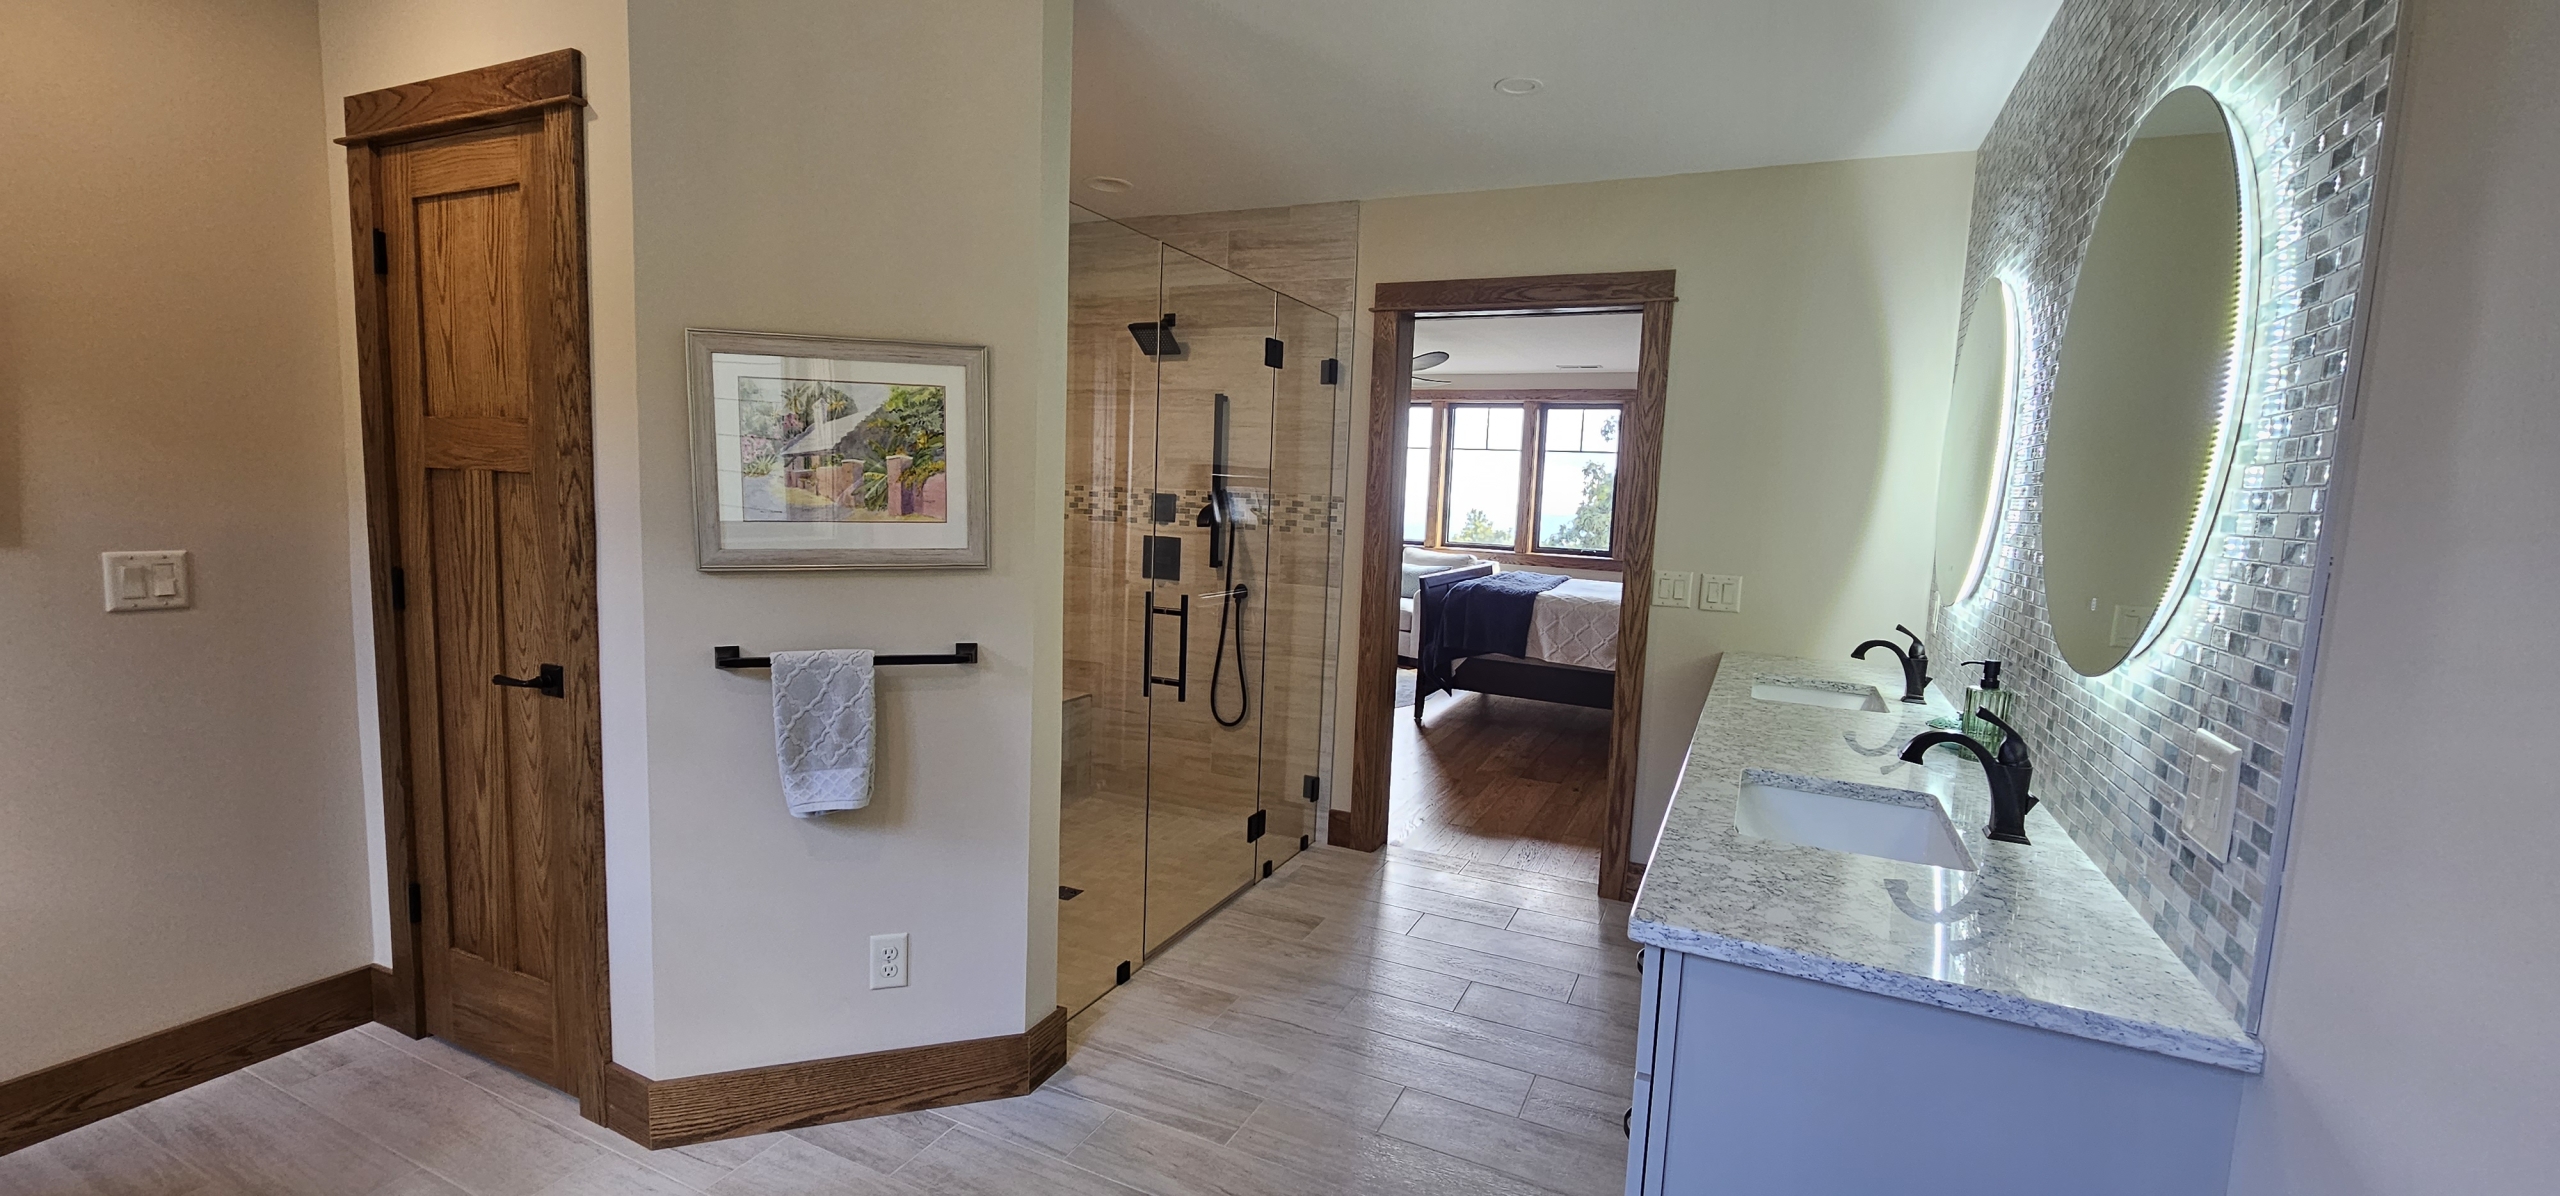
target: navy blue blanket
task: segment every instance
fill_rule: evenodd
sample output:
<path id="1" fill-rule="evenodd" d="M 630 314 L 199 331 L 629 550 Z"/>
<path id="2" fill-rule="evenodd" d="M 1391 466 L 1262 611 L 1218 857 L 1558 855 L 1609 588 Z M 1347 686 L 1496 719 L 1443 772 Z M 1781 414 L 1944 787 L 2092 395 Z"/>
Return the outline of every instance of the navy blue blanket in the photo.
<path id="1" fill-rule="evenodd" d="M 1458 660 L 1481 654 L 1525 655 L 1536 595 L 1568 581 L 1563 575 L 1528 572 L 1508 572 L 1464 580 L 1445 586 L 1424 586 L 1417 598 L 1424 641 L 1418 645 L 1418 697 L 1447 688 L 1448 674 Z"/>

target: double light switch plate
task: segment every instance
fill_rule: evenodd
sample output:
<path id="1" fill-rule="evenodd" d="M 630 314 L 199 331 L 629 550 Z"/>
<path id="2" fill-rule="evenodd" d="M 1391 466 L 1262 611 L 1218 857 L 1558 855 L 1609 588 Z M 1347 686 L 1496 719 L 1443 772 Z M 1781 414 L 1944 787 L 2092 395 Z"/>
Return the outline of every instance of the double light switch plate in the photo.
<path id="1" fill-rule="evenodd" d="M 2179 806 L 2179 834 L 2217 862 L 2227 858 L 2232 835 L 2242 749 L 2202 729 L 2190 731 L 2190 752 L 2185 775 L 2186 788 Z"/>
<path id="2" fill-rule="evenodd" d="M 187 552 L 183 550 L 102 553 L 105 611 L 113 612 L 185 608 L 192 604 Z"/>

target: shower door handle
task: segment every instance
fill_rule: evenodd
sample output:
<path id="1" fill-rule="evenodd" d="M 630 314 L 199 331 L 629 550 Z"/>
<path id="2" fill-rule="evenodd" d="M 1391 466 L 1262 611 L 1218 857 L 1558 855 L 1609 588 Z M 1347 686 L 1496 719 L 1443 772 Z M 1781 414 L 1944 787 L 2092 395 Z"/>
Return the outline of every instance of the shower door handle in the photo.
<path id="1" fill-rule="evenodd" d="M 1167 685 L 1175 688 L 1177 702 L 1187 701 L 1188 624 L 1190 613 L 1190 594 L 1179 595 L 1177 607 L 1167 608 L 1156 605 L 1153 592 L 1142 593 L 1142 696 L 1151 696 L 1154 686 Z M 1179 640 L 1175 676 L 1168 678 L 1156 676 L 1153 630 L 1157 616 L 1176 616 Z"/>

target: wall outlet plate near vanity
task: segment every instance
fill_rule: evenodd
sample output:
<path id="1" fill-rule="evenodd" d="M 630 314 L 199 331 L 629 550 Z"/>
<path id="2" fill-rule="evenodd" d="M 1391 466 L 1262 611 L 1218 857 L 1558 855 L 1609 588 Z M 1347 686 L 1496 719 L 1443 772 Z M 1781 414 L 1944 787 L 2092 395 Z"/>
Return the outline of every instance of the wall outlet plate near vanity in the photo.
<path id="1" fill-rule="evenodd" d="M 2241 749 L 2203 729 L 2193 729 L 2190 734 L 2190 758 L 2180 807 L 2179 834 L 2216 862 L 2227 858 L 2232 834 Z"/>

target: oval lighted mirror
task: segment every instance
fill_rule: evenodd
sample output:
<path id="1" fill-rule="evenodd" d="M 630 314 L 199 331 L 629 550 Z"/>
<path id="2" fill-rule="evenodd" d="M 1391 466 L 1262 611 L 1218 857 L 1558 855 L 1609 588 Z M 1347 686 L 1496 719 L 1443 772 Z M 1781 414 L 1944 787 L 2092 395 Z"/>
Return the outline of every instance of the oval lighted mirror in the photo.
<path id="1" fill-rule="evenodd" d="M 2019 341 L 2015 295 L 2005 281 L 1996 277 L 1986 281 L 1973 300 L 1956 369 L 1943 441 L 1935 536 L 1936 584 L 1942 601 L 1950 604 L 1968 599 L 1978 587 L 1995 537 L 2005 480 Z"/>
<path id="2" fill-rule="evenodd" d="M 2248 170 L 2245 151 L 2224 108 L 2201 87 L 2173 91 L 2147 113 L 2107 190 L 2069 306 L 2048 415 L 2041 519 L 2047 608 L 2060 652 L 2074 671 L 2091 676 L 2107 673 L 2150 641 L 2164 625 L 2204 536 L 2242 377 L 2240 315 L 2248 286 Z"/>

